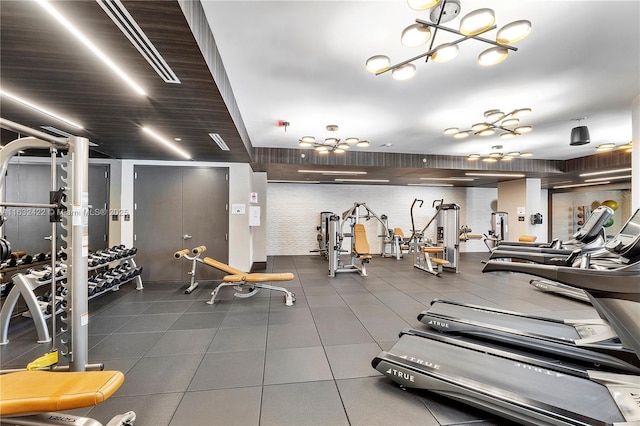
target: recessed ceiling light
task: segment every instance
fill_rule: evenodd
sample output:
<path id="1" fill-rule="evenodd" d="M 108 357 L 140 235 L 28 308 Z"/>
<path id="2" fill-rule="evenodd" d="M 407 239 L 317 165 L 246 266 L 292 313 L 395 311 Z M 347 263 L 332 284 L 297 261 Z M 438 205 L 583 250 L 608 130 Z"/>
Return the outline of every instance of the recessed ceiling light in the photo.
<path id="1" fill-rule="evenodd" d="M 526 176 L 525 174 L 513 174 L 493 173 L 473 173 L 469 172 L 464 174 L 468 176 L 489 177 L 505 177 L 522 178 Z"/>
<path id="2" fill-rule="evenodd" d="M 321 182 L 319 181 L 306 181 L 288 180 L 267 180 L 267 183 L 286 183 L 305 184 L 318 184 Z"/>
<path id="3" fill-rule="evenodd" d="M 360 171 L 348 171 L 334 170 L 336 171 L 328 170 L 298 170 L 299 173 L 316 173 L 326 175 L 366 175 L 367 173 L 368 172 Z"/>
<path id="4" fill-rule="evenodd" d="M 146 96 L 145 91 L 135 82 L 103 52 L 68 20 L 61 14 L 46 0 L 36 0 L 38 4 L 42 7 L 57 20 L 95 55 L 101 60 L 115 73 L 140 95 Z"/>
<path id="5" fill-rule="evenodd" d="M 454 185 L 449 183 L 435 184 L 437 183 L 430 184 L 432 183 L 409 183 L 408 186 L 417 186 L 436 187 L 453 187 Z"/>
<path id="6" fill-rule="evenodd" d="M 631 179 L 632 177 L 631 175 L 627 175 L 625 176 L 605 177 L 595 178 L 589 179 L 585 179 L 585 182 L 594 182 L 608 180 L 614 180 L 627 179 Z"/>
<path id="7" fill-rule="evenodd" d="M 554 186 L 553 189 L 559 189 L 570 188 L 579 187 L 592 186 L 599 185 L 608 184 L 611 182 L 609 181 L 606 181 L 602 182 L 590 183 L 578 184 L 566 185 Z"/>
<path id="8" fill-rule="evenodd" d="M 387 179 L 357 179 L 337 178 L 333 180 L 336 182 L 374 182 L 383 183 L 387 183 L 390 181 Z"/>
<path id="9" fill-rule="evenodd" d="M 5 90 L 0 89 L 0 96 L 4 96 L 24 105 L 35 110 L 54 118 L 74 127 L 80 129 L 85 129 L 81 125 L 75 122 L 70 120 L 50 111 L 39 106 L 31 102 L 20 97 L 14 95 L 10 93 Z"/>
<path id="10" fill-rule="evenodd" d="M 450 181 L 473 181 L 476 179 L 472 178 L 458 177 L 437 178 L 427 178 L 421 177 L 420 180 L 437 181 L 443 181 L 441 180 Z"/>
<path id="11" fill-rule="evenodd" d="M 605 174 L 611 174 L 630 171 L 633 169 L 631 168 L 622 168 L 624 169 L 620 169 L 612 170 L 595 172 L 585 173 L 579 175 L 580 177 L 584 177 L 600 175 Z"/>
<path id="12" fill-rule="evenodd" d="M 174 144 L 168 140 L 147 127 L 142 127 L 143 131 L 151 136 L 157 141 L 174 151 L 184 158 L 190 160 L 191 158 L 190 154 L 178 147 Z"/>

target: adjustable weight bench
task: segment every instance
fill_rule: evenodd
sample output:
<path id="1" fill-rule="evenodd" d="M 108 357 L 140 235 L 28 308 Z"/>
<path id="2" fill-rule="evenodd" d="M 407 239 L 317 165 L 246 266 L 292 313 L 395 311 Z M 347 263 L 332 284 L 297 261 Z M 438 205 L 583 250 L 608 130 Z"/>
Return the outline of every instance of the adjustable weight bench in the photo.
<path id="1" fill-rule="evenodd" d="M 33 370 L 12 372 L 0 375 L 0 424 L 5 425 L 55 425 L 102 426 L 99 422 L 94 419 L 56 412 L 94 406 L 103 402 L 115 393 L 124 381 L 123 372 L 117 371 L 55 372 Z M 111 419 L 106 426 L 129 426 L 134 424 L 135 413 L 127 412 Z"/>
<path id="2" fill-rule="evenodd" d="M 208 257 L 200 258 L 200 255 L 206 251 L 206 246 L 199 246 L 191 250 L 185 249 L 173 253 L 176 259 L 184 258 L 193 262 L 192 270 L 188 273 L 191 275 L 191 283 L 184 293 L 189 293 L 199 285 L 195 280 L 196 263 L 202 263 L 229 274 L 223 277 L 223 282 L 213 290 L 211 299 L 206 303 L 214 305 L 216 296 L 221 288 L 227 286 L 233 286 L 237 291 L 234 295 L 240 298 L 247 298 L 253 296 L 261 289 L 265 289 L 279 291 L 285 293 L 285 302 L 286 306 L 292 306 L 295 301 L 295 294 L 282 287 L 274 286 L 265 283 L 276 281 L 291 281 L 296 277 L 291 273 L 248 273 L 216 260 Z M 242 292 L 245 287 L 250 290 L 247 292 Z"/>
<path id="3" fill-rule="evenodd" d="M 234 295 L 241 298 L 253 297 L 260 289 L 265 289 L 279 291 L 285 293 L 285 306 L 292 306 L 295 301 L 295 295 L 285 288 L 266 284 L 266 282 L 279 281 L 291 281 L 296 277 L 291 273 L 248 273 L 235 268 L 211 258 L 205 257 L 201 262 L 205 264 L 229 274 L 223 277 L 223 282 L 213 290 L 211 299 L 206 303 L 214 305 L 216 296 L 221 288 L 227 286 L 233 286 L 237 291 Z M 250 290 L 244 294 L 242 291 L 245 286 Z"/>

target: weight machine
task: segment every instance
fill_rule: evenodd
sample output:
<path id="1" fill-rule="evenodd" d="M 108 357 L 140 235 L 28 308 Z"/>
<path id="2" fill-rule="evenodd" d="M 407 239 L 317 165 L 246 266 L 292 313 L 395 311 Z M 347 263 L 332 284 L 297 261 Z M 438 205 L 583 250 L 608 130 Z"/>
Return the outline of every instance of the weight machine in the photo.
<path id="1" fill-rule="evenodd" d="M 56 234 L 57 216 L 61 216 L 62 228 L 65 233 L 61 239 L 67 244 L 63 251 L 66 280 L 61 280 L 63 304 L 62 354 L 69 361 L 67 366 L 52 366 L 58 362 L 58 351 L 55 346 L 57 328 L 55 311 L 52 316 L 51 351 L 28 365 L 27 370 L 43 369 L 49 367 L 50 371 L 1 371 L 3 384 L 0 388 L 0 412 L 3 424 L 39 425 L 60 424 L 60 420 L 68 424 L 99 425 L 97 421 L 85 417 L 47 412 L 59 409 L 75 409 L 94 405 L 110 397 L 120 386 L 124 380 L 124 375 L 118 371 L 85 371 L 104 369 L 103 364 L 88 364 L 88 220 L 89 216 L 88 195 L 88 166 L 89 142 L 86 138 L 75 136 L 64 138 L 55 137 L 8 120 L 0 118 L 0 127 L 19 134 L 29 135 L 10 142 L 0 150 L 0 218 L 4 207 L 51 208 L 52 228 L 51 242 L 52 298 L 57 294 L 55 272 L 58 267 Z M 10 203 L 1 199 L 9 160 L 17 153 L 31 148 L 48 149 L 51 155 L 51 175 L 52 187 L 49 203 Z M 58 150 L 68 151 L 61 156 L 67 163 L 62 167 L 63 175 L 62 179 L 66 186 L 62 194 L 56 187 L 56 167 Z M 109 425 L 132 425 L 136 414 L 129 412 L 111 419 Z M 26 298 L 35 297 L 32 292 L 25 291 L 21 294 Z"/>
<path id="2" fill-rule="evenodd" d="M 419 209 L 423 204 L 423 200 L 414 199 L 411 207 L 412 233 L 409 243 L 410 249 L 415 255 L 414 267 L 438 276 L 444 269 L 459 273 L 459 247 L 461 231 L 459 217 L 460 207 L 456 204 L 444 204 L 443 199 L 433 201 L 432 206 L 436 211 L 423 229 L 417 231 L 415 227 L 414 210 L 417 203 Z M 436 240 L 435 244 L 430 240 L 425 238 L 425 232 L 435 220 L 436 224 Z"/>
<path id="3" fill-rule="evenodd" d="M 382 224 L 383 229 L 383 233 L 388 235 L 389 231 L 385 222 L 364 203 L 359 202 L 355 202 L 351 208 L 342 213 L 341 217 L 336 215 L 329 216 L 329 242 L 328 246 L 329 276 L 334 277 L 336 273 L 345 272 L 357 272 L 362 276 L 367 276 L 366 265 L 371 259 L 370 250 L 364 226 L 360 221 L 362 219 L 369 220 L 373 218 Z M 342 250 L 342 245 L 345 238 L 351 238 L 350 251 Z M 346 265 L 340 257 L 341 252 L 349 253 L 350 257 L 350 263 Z M 349 224 L 350 232 L 344 232 L 345 224 Z"/>
<path id="4" fill-rule="evenodd" d="M 310 251 L 319 253 L 322 257 L 328 258 L 329 246 L 329 223 L 330 217 L 334 215 L 334 212 L 320 212 L 320 224 L 315 228 L 318 232 L 317 237 L 318 244 L 318 248 Z"/>
<path id="5" fill-rule="evenodd" d="M 484 242 L 490 252 L 502 241 L 508 240 L 508 212 L 491 212 L 491 228 L 488 232 L 488 235 L 485 235 Z"/>

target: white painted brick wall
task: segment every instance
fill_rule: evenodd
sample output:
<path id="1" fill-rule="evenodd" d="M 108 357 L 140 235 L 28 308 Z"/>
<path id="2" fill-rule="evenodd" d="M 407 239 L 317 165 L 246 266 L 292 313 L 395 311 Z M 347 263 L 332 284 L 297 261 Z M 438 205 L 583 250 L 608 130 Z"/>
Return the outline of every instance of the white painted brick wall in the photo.
<path id="1" fill-rule="evenodd" d="M 455 203 L 461 207 L 460 224 L 469 226 L 476 234 L 486 233 L 490 226 L 490 215 L 496 204 L 497 190 L 490 188 L 449 188 L 359 185 L 344 185 L 267 183 L 268 202 L 266 215 L 267 237 L 267 255 L 303 255 L 318 247 L 316 228 L 319 224 L 320 212 L 329 211 L 340 215 L 351 208 L 355 202 L 363 202 L 378 215 L 387 215 L 390 228 L 401 227 L 407 237 L 411 234 L 410 206 L 415 198 L 424 200 L 423 208 L 414 210 L 416 227 L 421 230 L 436 211 L 431 207 L 434 200 L 444 199 L 444 203 Z M 364 223 L 372 253 L 380 253 L 382 249 L 381 238 L 377 238 L 382 228 L 376 220 L 371 220 Z M 482 240 L 472 240 L 461 244 L 461 251 L 480 252 L 487 250 Z M 435 239 L 435 221 L 426 232 L 425 237 Z"/>

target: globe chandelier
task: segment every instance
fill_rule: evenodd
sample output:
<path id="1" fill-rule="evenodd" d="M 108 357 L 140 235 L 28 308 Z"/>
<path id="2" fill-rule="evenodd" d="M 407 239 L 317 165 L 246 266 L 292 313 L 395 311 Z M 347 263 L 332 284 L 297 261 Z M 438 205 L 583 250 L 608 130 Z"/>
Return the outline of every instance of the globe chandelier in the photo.
<path id="1" fill-rule="evenodd" d="M 527 37 L 531 29 L 531 22 L 527 20 L 517 20 L 506 25 L 498 30 L 494 41 L 479 36 L 489 31 L 496 29 L 494 10 L 487 8 L 477 9 L 465 15 L 460 21 L 459 30 L 441 25 L 456 18 L 460 13 L 461 9 L 459 0 L 408 0 L 408 4 L 412 9 L 420 11 L 430 10 L 430 21 L 416 19 L 415 24 L 410 25 L 404 29 L 401 35 L 401 43 L 408 47 L 419 47 L 431 41 L 426 52 L 392 65 L 389 57 L 385 55 L 376 55 L 369 58 L 366 62 L 366 69 L 370 72 L 377 75 L 390 71 L 393 78 L 397 80 L 405 80 L 413 77 L 416 72 L 416 67 L 412 62 L 425 58 L 426 63 L 430 57 L 433 62 L 440 63 L 447 62 L 455 58 L 458 54 L 459 49 L 458 45 L 466 40 L 473 39 L 493 46 L 481 52 L 478 57 L 478 63 L 482 66 L 489 66 L 497 64 L 503 61 L 508 57 L 509 51 L 519 50 L 511 45 Z M 440 44 L 434 47 L 436 36 L 439 30 L 449 32 L 461 37 L 453 41 Z"/>

